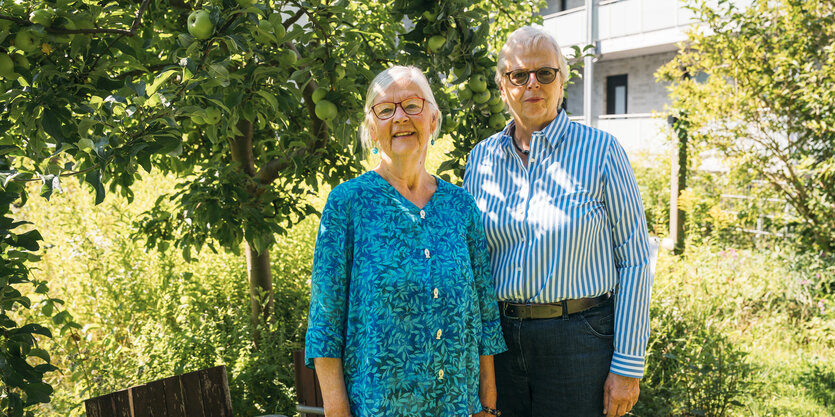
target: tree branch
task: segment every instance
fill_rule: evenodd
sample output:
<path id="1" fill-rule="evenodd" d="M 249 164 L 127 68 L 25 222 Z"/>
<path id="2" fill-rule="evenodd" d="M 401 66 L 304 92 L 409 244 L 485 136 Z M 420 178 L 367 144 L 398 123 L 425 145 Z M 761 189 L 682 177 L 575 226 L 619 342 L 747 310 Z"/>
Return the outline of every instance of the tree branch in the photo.
<path id="1" fill-rule="evenodd" d="M 252 142 L 254 131 L 253 122 L 242 118 L 237 122 L 237 127 L 242 133 L 242 135 L 229 139 L 232 157 L 232 159 L 240 164 L 244 172 L 250 176 L 256 176 L 254 162 L 254 158 L 252 146 Z"/>
<path id="2" fill-rule="evenodd" d="M 13 21 L 14 22 L 20 25 L 24 25 L 24 26 L 28 25 L 32 25 L 32 23 L 25 19 L 23 19 L 11 16 L 0 14 L 0 19 Z"/>
<path id="3" fill-rule="evenodd" d="M 306 12 L 303 8 L 299 8 L 294 15 L 289 18 L 285 21 L 284 20 L 283 25 L 287 31 L 288 29 L 289 31 L 290 26 L 300 19 Z"/>

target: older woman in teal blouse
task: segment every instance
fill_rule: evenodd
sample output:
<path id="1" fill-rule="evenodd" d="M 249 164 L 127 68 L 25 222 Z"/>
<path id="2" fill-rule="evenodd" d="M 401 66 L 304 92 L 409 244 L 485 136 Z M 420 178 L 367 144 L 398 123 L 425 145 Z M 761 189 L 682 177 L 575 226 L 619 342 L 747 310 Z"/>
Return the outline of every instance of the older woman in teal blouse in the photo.
<path id="1" fill-rule="evenodd" d="M 381 156 L 377 168 L 334 188 L 323 211 L 314 254 L 310 312 L 305 351 L 307 366 L 315 366 L 322 390 L 327 417 L 431 416 L 458 417 L 495 414 L 496 395 L 492 356 L 506 350 L 491 278 L 488 251 L 481 220 L 473 199 L 462 189 L 427 173 L 424 166 L 427 150 L 440 131 L 441 116 L 425 76 L 417 68 L 396 66 L 380 73 L 369 86 L 365 107 L 366 115 L 361 137 L 365 146 Z"/>

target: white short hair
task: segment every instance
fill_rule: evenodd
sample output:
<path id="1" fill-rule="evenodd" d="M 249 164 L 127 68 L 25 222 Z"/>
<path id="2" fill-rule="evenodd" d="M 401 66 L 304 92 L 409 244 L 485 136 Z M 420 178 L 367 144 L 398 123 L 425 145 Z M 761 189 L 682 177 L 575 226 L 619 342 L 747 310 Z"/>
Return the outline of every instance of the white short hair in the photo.
<path id="1" fill-rule="evenodd" d="M 369 129 L 369 124 L 374 123 L 373 116 L 371 109 L 375 99 L 393 83 L 399 79 L 407 78 L 415 84 L 418 88 L 427 102 L 431 103 L 432 107 L 436 113 L 437 121 L 436 127 L 431 135 L 431 139 L 436 139 L 441 131 L 442 117 L 429 84 L 428 80 L 421 70 L 413 66 L 397 66 L 393 66 L 379 73 L 372 81 L 368 87 L 364 109 L 365 118 L 360 128 L 360 137 L 363 148 L 367 151 L 375 145 Z"/>
<path id="2" fill-rule="evenodd" d="M 502 78 L 507 70 L 507 56 L 511 51 L 522 50 L 528 50 L 544 48 L 551 48 L 555 53 L 557 57 L 559 69 L 558 76 L 561 80 L 563 87 L 568 80 L 570 69 L 558 43 L 555 38 L 541 27 L 529 26 L 524 26 L 517 29 L 509 35 L 506 42 L 499 52 L 498 56 L 496 73 L 495 78 L 496 83 L 500 84 Z"/>

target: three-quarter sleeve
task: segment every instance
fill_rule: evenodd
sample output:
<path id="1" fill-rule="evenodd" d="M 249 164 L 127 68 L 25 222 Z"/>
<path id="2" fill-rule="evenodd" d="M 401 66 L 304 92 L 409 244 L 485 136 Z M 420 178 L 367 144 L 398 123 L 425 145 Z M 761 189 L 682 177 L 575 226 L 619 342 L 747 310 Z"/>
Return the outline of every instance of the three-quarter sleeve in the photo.
<path id="1" fill-rule="evenodd" d="M 348 302 L 348 293 L 352 263 L 353 237 L 348 199 L 343 197 L 338 186 L 330 194 L 322 214 L 314 251 L 311 285 L 311 296 L 305 347 L 306 366 L 313 368 L 313 357 L 342 358 L 345 343 L 345 333 Z"/>
<path id="2" fill-rule="evenodd" d="M 604 164 L 605 209 L 610 223 L 615 266 L 617 273 L 617 293 L 616 297 L 614 353 L 610 369 L 612 373 L 635 378 L 641 378 L 644 372 L 645 352 L 650 330 L 650 318 L 649 314 L 652 279 L 650 264 L 648 235 L 644 211 L 637 182 L 625 152 L 613 137 Z"/>
<path id="3" fill-rule="evenodd" d="M 479 355 L 483 356 L 499 354 L 507 350 L 501 327 L 496 295 L 492 279 L 488 248 L 482 221 L 474 201 L 470 198 L 472 202 L 469 215 L 470 219 L 467 238 L 471 263 L 473 270 L 478 305 L 482 323 L 479 344 Z"/>

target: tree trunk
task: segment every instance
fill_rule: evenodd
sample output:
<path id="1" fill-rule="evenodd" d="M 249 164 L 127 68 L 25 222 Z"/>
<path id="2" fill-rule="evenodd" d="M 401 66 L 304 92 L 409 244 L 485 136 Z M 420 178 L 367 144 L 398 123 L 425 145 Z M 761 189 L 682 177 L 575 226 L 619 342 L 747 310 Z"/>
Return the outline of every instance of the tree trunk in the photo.
<path id="1" fill-rule="evenodd" d="M 686 214 L 679 206 L 678 200 L 681 193 L 687 186 L 687 161 L 688 123 L 686 119 L 686 114 L 680 114 L 679 117 L 671 116 L 667 120 L 675 133 L 678 139 L 673 160 L 671 166 L 671 178 L 670 237 L 673 243 L 673 253 L 679 255 L 683 253 L 685 249 L 685 233 L 684 224 L 686 220 Z"/>
<path id="2" fill-rule="evenodd" d="M 253 327 L 253 345 L 258 347 L 260 336 L 260 331 L 267 328 L 273 308 L 273 300 L 272 279 L 269 258 L 269 249 L 264 249 L 263 253 L 259 253 L 246 242 L 245 246 L 247 262 L 247 271 L 250 285 L 251 323 Z M 292 157 L 277 158 L 264 164 L 260 170 L 256 170 L 253 148 L 254 127 L 252 122 L 243 118 L 236 124 L 242 135 L 229 139 L 232 160 L 238 163 L 243 171 L 262 185 L 270 184 L 278 177 L 280 172 L 292 163 Z M 310 81 L 305 87 L 303 94 L 312 122 L 312 131 L 314 139 L 307 147 L 297 150 L 299 154 L 320 148 L 329 137 L 328 125 L 316 116 L 312 98 L 312 94 L 317 87 L 316 81 Z M 298 54 L 294 45 L 290 42 L 285 45 Z"/>
<path id="3" fill-rule="evenodd" d="M 272 281 L 269 257 L 269 251 L 265 249 L 263 253 L 259 253 L 246 242 L 245 247 L 247 263 L 247 270 L 250 286 L 251 318 L 251 322 L 253 330 L 253 343 L 257 348 L 260 340 L 260 332 L 269 323 L 269 319 L 272 312 L 274 300 L 272 286 Z"/>
<path id="4" fill-rule="evenodd" d="M 272 310 L 273 304 L 272 281 L 269 258 L 269 251 L 265 249 L 263 253 L 259 253 L 246 242 L 245 247 L 247 263 L 247 270 L 250 286 L 251 320 L 253 331 L 253 344 L 257 347 L 259 343 L 261 330 L 267 328 Z M 241 136 L 230 139 L 231 156 L 234 161 L 238 163 L 243 171 L 254 178 L 256 174 L 252 147 L 253 139 L 253 125 L 249 120 L 241 119 L 236 127 L 242 132 Z M 257 190 L 251 190 L 253 194 Z"/>

